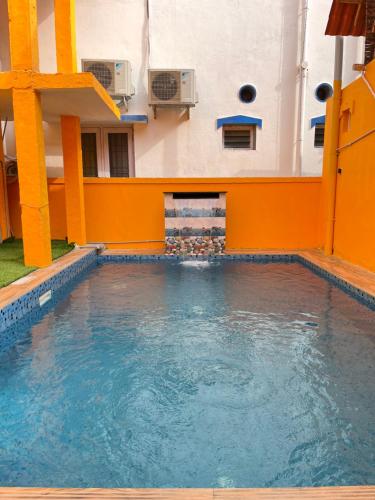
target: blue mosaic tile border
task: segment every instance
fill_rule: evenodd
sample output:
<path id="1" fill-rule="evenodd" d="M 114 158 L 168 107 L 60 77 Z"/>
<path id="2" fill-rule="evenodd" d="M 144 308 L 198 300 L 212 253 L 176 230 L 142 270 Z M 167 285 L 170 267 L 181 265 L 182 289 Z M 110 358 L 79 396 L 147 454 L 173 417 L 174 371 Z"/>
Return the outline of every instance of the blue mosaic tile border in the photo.
<path id="1" fill-rule="evenodd" d="M 116 254 L 112 255 L 98 255 L 98 264 L 104 264 L 108 262 L 152 262 L 165 261 L 169 262 L 189 260 L 210 261 L 244 261 L 265 263 L 274 262 L 295 262 L 295 255 L 291 254 L 287 255 L 283 254 L 239 254 L 233 255 L 229 254 L 217 255 L 168 255 L 164 254 L 146 255 L 121 255 Z"/>
<path id="2" fill-rule="evenodd" d="M 174 228 L 165 228 L 165 237 L 189 237 L 193 236 L 198 237 L 208 236 L 212 237 L 225 236 L 226 232 L 225 228 L 219 227 L 213 227 L 206 228 L 202 227 L 198 227 L 192 228 L 194 227 Z"/>
<path id="3" fill-rule="evenodd" d="M 11 335 L 12 327 L 21 320 L 30 325 L 38 317 L 54 305 L 59 299 L 61 291 L 72 284 L 88 271 L 100 264 L 113 263 L 148 262 L 176 262 L 188 260 L 219 262 L 223 261 L 228 262 L 240 261 L 258 263 L 299 263 L 321 277 L 327 280 L 375 312 L 375 297 L 352 285 L 346 281 L 323 269 L 299 255 L 293 254 L 240 254 L 232 255 L 228 254 L 207 256 L 203 255 L 189 256 L 167 255 L 163 254 L 151 255 L 97 255 L 94 250 L 36 287 L 31 291 L 20 297 L 0 310 L 0 332 L 2 339 L 6 341 L 5 336 Z M 39 306 L 39 297 L 52 289 L 52 299 L 43 306 Z"/>
<path id="4" fill-rule="evenodd" d="M 167 255 L 162 254 L 158 255 L 98 255 L 98 263 L 103 264 L 107 262 L 149 262 L 195 260 L 220 261 L 242 261 L 258 263 L 269 263 L 273 262 L 284 263 L 299 263 L 321 277 L 327 280 L 352 297 L 373 310 L 375 310 L 375 297 L 352 285 L 346 281 L 323 269 L 297 254 L 240 254 L 230 255 L 230 254 L 206 256 L 206 255 L 187 256 L 175 255 Z"/>
<path id="5" fill-rule="evenodd" d="M 300 263 L 305 267 L 309 269 L 319 276 L 327 280 L 352 297 L 364 305 L 375 311 L 375 296 L 368 293 L 353 285 L 341 278 L 313 263 L 303 257 L 299 255 L 295 255 L 294 261 Z"/>
<path id="6" fill-rule="evenodd" d="M 164 213 L 165 217 L 169 218 L 194 217 L 226 217 L 226 209 L 218 207 L 208 208 L 197 208 L 185 207 L 181 209 L 174 208 L 170 209 L 165 209 Z"/>
<path id="7" fill-rule="evenodd" d="M 30 291 L 15 300 L 0 310 L 0 334 L 4 332 L 16 322 L 23 318 L 35 309 L 39 310 L 47 306 L 48 302 L 43 306 L 40 306 L 39 299 L 43 294 L 51 290 L 53 296 L 55 292 L 65 285 L 69 283 L 76 277 L 86 270 L 97 265 L 97 260 L 96 251 L 94 250 L 83 257 L 65 268 Z"/>

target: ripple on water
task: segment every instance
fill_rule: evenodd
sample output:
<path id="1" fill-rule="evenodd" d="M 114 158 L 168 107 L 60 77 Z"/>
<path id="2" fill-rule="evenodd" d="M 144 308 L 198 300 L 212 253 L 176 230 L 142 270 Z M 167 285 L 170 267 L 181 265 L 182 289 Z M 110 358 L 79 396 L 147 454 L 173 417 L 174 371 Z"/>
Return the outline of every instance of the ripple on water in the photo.
<path id="1" fill-rule="evenodd" d="M 375 314 L 298 264 L 207 263 L 186 261 L 179 263 L 110 264 L 98 267 L 27 331 L 20 329 L 15 345 L 0 357 L 0 484 L 18 486 L 91 487 L 241 487 L 367 484 L 375 482 L 375 399 L 374 394 Z"/>

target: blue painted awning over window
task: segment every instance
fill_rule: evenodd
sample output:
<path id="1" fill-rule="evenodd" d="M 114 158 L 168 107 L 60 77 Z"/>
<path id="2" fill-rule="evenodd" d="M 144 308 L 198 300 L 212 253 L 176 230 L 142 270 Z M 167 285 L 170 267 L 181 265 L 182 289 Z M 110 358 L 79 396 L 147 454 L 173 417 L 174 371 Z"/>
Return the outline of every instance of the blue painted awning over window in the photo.
<path id="1" fill-rule="evenodd" d="M 131 123 L 142 123 L 147 124 L 148 122 L 148 116 L 146 115 L 131 115 L 125 114 L 127 115 L 121 115 L 121 120 L 122 122 Z"/>
<path id="2" fill-rule="evenodd" d="M 233 116 L 225 117 L 217 119 L 217 127 L 218 129 L 225 125 L 255 125 L 259 127 L 260 128 L 262 128 L 262 119 L 241 115 L 237 115 Z"/>
<path id="3" fill-rule="evenodd" d="M 318 124 L 325 124 L 325 119 L 326 119 L 325 115 L 320 116 L 316 117 L 315 117 L 311 119 L 311 128 L 315 127 Z"/>

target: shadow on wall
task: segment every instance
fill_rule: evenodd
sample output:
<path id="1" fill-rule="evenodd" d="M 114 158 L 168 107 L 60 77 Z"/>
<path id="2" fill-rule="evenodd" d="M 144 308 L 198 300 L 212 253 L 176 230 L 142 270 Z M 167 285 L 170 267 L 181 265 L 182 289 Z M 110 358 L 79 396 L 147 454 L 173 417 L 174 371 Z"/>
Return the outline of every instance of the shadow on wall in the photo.
<path id="1" fill-rule="evenodd" d="M 148 0 L 144 0 L 144 16 L 142 28 L 141 39 L 142 48 L 141 51 L 142 57 L 137 84 L 136 86 L 138 95 L 147 96 L 145 97 L 147 100 L 148 89 L 145 84 L 148 80 L 148 72 L 150 52 L 149 26 Z"/>
<path id="2" fill-rule="evenodd" d="M 44 22 L 48 17 L 52 15 L 54 16 L 54 0 L 38 0 L 37 4 L 37 8 L 38 22 L 39 24 Z"/>
<path id="3" fill-rule="evenodd" d="M 139 128 L 136 133 L 139 140 L 144 136 L 142 143 L 142 156 L 146 154 L 151 150 L 155 148 L 161 148 L 163 160 L 163 169 L 161 177 L 176 177 L 176 172 L 178 171 L 179 163 L 186 155 L 181 155 L 181 144 L 178 144 L 178 135 L 180 131 L 180 126 L 187 120 L 184 115 L 179 116 L 171 115 L 169 111 L 163 113 L 158 111 L 157 126 L 143 128 Z M 152 110 L 150 107 L 150 122 L 153 123 Z M 193 171 L 191 176 L 194 176 Z"/>
<path id="4" fill-rule="evenodd" d="M 38 26 L 39 48 L 39 66 L 41 72 L 53 73 L 57 71 L 55 35 L 54 0 L 38 0 L 37 4 Z"/>
<path id="5" fill-rule="evenodd" d="M 282 27 L 281 31 L 284 35 L 280 42 L 279 84 L 275 89 L 279 92 L 278 113 L 277 111 L 278 147 L 279 154 L 278 161 L 278 175 L 282 176 L 289 175 L 293 175 L 293 167 L 296 150 L 296 122 L 298 95 L 298 84 L 299 80 L 298 73 L 298 51 L 300 44 L 298 38 L 299 31 L 298 26 L 301 16 L 299 0 L 284 0 L 282 8 Z M 287 117 L 293 117 L 289 122 L 293 125 L 289 127 L 283 126 Z M 287 29 L 288 26 L 295 26 L 295 29 Z"/>
<path id="6" fill-rule="evenodd" d="M 10 70 L 10 58 L 9 35 L 8 15 L 7 6 L 7 0 L 0 0 L 0 71 L 6 71 Z"/>

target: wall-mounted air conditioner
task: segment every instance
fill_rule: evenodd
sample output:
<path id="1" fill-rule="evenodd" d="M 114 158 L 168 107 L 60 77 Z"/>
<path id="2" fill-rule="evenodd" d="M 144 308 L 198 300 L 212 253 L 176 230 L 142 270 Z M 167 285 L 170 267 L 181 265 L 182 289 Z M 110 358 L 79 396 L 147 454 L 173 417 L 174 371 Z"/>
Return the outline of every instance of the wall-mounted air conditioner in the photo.
<path id="1" fill-rule="evenodd" d="M 168 70 L 162 69 L 150 69 L 148 73 L 149 79 L 149 106 L 163 106 L 167 105 L 176 106 L 195 106 L 196 101 L 195 82 L 195 74 L 193 69 L 185 69 L 181 70 L 177 69 Z"/>
<path id="2" fill-rule="evenodd" d="M 84 59 L 82 62 L 82 71 L 87 72 L 91 72 L 112 97 L 123 97 L 130 98 L 135 92 L 131 77 L 131 66 L 129 61 L 123 60 L 92 60 Z"/>

